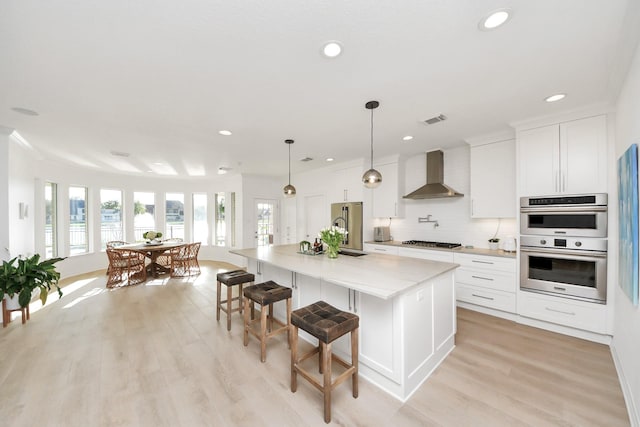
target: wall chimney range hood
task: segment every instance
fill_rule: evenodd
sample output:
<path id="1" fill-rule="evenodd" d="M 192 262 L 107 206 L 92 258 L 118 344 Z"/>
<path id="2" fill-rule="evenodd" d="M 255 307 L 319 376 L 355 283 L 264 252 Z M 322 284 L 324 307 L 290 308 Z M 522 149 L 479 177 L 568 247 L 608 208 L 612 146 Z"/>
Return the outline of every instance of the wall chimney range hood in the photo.
<path id="1" fill-rule="evenodd" d="M 427 184 L 402 197 L 405 199 L 426 199 L 437 198 L 462 197 L 463 195 L 450 187 L 443 183 L 444 171 L 444 159 L 442 150 L 428 152 L 426 155 L 426 178 Z"/>

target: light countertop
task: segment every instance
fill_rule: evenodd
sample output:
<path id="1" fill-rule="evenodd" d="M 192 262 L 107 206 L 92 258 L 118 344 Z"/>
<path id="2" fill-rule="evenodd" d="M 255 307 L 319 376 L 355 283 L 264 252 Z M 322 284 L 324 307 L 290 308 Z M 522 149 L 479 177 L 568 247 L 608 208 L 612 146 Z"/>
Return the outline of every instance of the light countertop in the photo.
<path id="1" fill-rule="evenodd" d="M 356 257 L 341 255 L 336 259 L 329 259 L 326 254 L 313 256 L 296 253 L 299 249 L 299 244 L 291 244 L 247 249 L 231 250 L 230 253 L 269 264 L 310 277 L 317 278 L 367 294 L 384 299 L 390 299 L 421 283 L 457 268 L 458 264 L 425 260 L 407 257 L 369 253 L 364 256 Z"/>
<path id="2" fill-rule="evenodd" d="M 493 250 L 486 248 L 467 248 L 463 246 L 451 249 L 449 248 L 426 247 L 414 245 L 406 245 L 399 241 L 388 241 L 384 242 L 368 241 L 364 243 L 370 244 L 390 246 L 415 249 L 443 251 L 457 253 L 465 253 L 475 255 L 493 256 L 509 258 L 516 258 L 516 252 L 507 252 L 503 250 Z"/>

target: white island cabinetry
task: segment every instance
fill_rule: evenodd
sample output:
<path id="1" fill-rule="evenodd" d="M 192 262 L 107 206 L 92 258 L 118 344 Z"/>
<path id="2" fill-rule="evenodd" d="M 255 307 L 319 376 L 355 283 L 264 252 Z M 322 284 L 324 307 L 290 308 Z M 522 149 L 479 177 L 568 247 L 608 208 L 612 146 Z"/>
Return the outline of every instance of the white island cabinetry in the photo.
<path id="1" fill-rule="evenodd" d="M 454 276 L 455 264 L 414 259 L 391 255 L 370 254 L 360 257 L 340 256 L 334 260 L 321 256 L 308 256 L 295 253 L 298 245 L 285 245 L 266 248 L 235 250 L 231 252 L 248 258 L 248 269 L 256 275 L 256 282 L 271 280 L 293 288 L 293 303 L 294 309 L 322 300 L 340 309 L 358 314 L 360 321 L 359 359 L 361 376 L 367 379 L 401 400 L 405 401 L 453 349 L 456 330 Z M 332 345 L 336 353 L 344 357 L 349 357 L 349 346 L 343 336 Z M 301 333 L 301 339 L 316 341 L 308 335 Z M 276 311 L 276 316 L 284 319 L 284 310 Z"/>

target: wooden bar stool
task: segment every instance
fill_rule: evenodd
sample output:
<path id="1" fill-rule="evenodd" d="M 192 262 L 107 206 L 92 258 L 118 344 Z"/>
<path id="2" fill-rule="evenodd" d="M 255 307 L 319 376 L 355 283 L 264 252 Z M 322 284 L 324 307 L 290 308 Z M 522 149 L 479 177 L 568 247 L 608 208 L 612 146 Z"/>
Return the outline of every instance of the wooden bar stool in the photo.
<path id="1" fill-rule="evenodd" d="M 243 283 L 252 283 L 256 280 L 254 275 L 244 270 L 236 270 L 217 274 L 217 293 L 216 316 L 218 322 L 220 319 L 220 310 L 224 311 L 227 315 L 227 330 L 231 331 L 231 313 L 237 311 L 242 313 L 243 309 L 242 295 L 243 295 Z M 227 288 L 227 299 L 223 301 L 221 298 L 221 284 L 225 284 Z M 239 285 L 238 297 L 232 297 L 232 287 L 238 285 Z M 237 307 L 232 309 L 232 301 L 238 301 Z"/>
<path id="2" fill-rule="evenodd" d="M 287 332 L 288 345 L 290 346 L 290 331 L 291 305 L 292 289 L 287 287 L 282 286 L 272 281 L 268 281 L 247 287 L 244 291 L 244 346 L 248 346 L 248 337 L 250 333 L 258 338 L 261 343 L 261 361 L 265 363 L 266 357 L 266 341 L 270 338 L 282 332 Z M 286 300 L 286 323 L 281 322 L 273 317 L 273 303 L 283 300 Z M 250 303 L 253 312 L 253 303 L 259 303 L 261 311 L 260 319 L 250 320 L 249 313 Z M 260 331 L 254 330 L 250 325 L 259 321 L 260 323 Z M 277 329 L 273 331 L 273 324 L 274 322 L 281 326 Z M 266 307 L 268 305 L 268 316 Z"/>
<path id="3" fill-rule="evenodd" d="M 292 340 L 291 347 L 291 392 L 297 392 L 297 377 L 298 373 L 324 394 L 324 419 L 327 424 L 331 421 L 331 391 L 351 376 L 352 382 L 352 394 L 354 398 L 358 398 L 358 343 L 359 317 L 354 314 L 339 310 L 323 301 L 321 301 L 293 311 L 291 315 Z M 332 342 L 349 332 L 351 341 L 351 364 L 332 353 Z M 299 327 L 319 340 L 319 346 L 299 357 L 297 353 L 298 335 Z M 300 366 L 301 362 L 311 357 L 318 352 L 320 372 L 324 375 L 322 383 Z M 347 369 L 332 382 L 332 359 Z"/>

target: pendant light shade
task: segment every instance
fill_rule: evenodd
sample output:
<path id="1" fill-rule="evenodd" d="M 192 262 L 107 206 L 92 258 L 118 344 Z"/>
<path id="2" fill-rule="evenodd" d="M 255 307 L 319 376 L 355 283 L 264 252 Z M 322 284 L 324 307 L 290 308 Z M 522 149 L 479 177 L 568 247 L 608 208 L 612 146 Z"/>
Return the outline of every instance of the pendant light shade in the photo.
<path id="1" fill-rule="evenodd" d="M 295 188 L 291 183 L 291 164 L 290 166 L 291 158 L 291 146 L 294 142 L 294 140 L 288 139 L 284 141 L 289 147 L 289 168 L 288 181 L 288 185 L 285 186 L 283 190 L 284 191 L 284 195 L 286 198 L 290 198 L 295 197 L 296 193 L 296 189 Z"/>
<path id="2" fill-rule="evenodd" d="M 379 186 L 382 181 L 382 175 L 378 171 L 373 168 L 373 110 L 379 106 L 379 101 L 370 101 L 365 104 L 365 107 L 371 111 L 371 156 L 370 169 L 366 171 L 363 175 L 362 180 L 366 188 L 375 188 Z"/>

